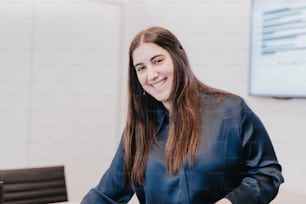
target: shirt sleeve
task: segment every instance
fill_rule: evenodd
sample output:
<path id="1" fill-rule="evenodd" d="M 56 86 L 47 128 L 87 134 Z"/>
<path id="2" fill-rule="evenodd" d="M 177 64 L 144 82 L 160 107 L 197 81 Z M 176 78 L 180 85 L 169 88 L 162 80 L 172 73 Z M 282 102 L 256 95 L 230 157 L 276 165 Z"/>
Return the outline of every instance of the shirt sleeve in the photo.
<path id="1" fill-rule="evenodd" d="M 245 170 L 243 171 L 244 177 L 240 185 L 228 194 L 225 196 L 234 204 L 240 204 L 244 203 L 251 204 L 262 204 L 269 203 L 277 195 L 280 184 L 284 182 L 281 172 L 281 166 L 278 162 L 274 149 L 268 134 L 265 128 L 260 120 L 242 100 L 241 125 L 241 134 L 243 154 L 243 163 Z"/>
<path id="2" fill-rule="evenodd" d="M 124 167 L 124 149 L 123 140 L 121 140 L 120 144 L 114 157 L 109 168 L 102 177 L 99 183 L 96 187 L 91 189 L 85 196 L 81 202 L 81 204 L 113 204 L 126 203 L 130 200 L 134 193 L 130 185 L 130 183 L 126 178 Z"/>

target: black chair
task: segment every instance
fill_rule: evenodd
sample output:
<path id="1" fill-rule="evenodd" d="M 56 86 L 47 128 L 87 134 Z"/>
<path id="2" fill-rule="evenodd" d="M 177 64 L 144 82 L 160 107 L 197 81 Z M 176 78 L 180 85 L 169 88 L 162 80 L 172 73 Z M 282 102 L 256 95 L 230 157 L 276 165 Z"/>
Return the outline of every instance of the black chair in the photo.
<path id="1" fill-rule="evenodd" d="M 0 204 L 4 203 L 3 202 L 2 198 L 3 196 L 3 183 L 4 182 L 0 181 Z"/>
<path id="2" fill-rule="evenodd" d="M 30 168 L 16 169 L 12 169 L 0 170 L 0 181 L 4 183 L 2 183 L 2 192 L 2 204 L 42 204 L 60 202 L 68 201 L 67 190 L 66 186 L 64 166 L 52 166 L 50 167 Z"/>

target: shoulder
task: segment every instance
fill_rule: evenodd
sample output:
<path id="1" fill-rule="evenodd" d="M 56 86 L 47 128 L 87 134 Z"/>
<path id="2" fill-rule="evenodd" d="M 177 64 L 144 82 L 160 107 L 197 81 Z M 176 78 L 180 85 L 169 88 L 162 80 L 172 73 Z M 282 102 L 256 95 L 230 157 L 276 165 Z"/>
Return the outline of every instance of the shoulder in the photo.
<path id="1" fill-rule="evenodd" d="M 201 93 L 200 96 L 201 110 L 205 112 L 208 112 L 216 114 L 220 114 L 224 116 L 225 117 L 229 117 L 237 115 L 240 115 L 243 110 L 247 107 L 243 98 L 237 95 L 220 93 L 212 94 Z"/>

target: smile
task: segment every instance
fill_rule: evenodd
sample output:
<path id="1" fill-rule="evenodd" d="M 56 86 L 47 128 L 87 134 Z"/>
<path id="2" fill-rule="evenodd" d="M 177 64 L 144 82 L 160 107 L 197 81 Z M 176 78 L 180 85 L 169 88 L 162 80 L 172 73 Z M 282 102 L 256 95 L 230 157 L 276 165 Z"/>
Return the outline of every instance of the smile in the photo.
<path id="1" fill-rule="evenodd" d="M 166 82 L 166 78 L 165 78 L 161 80 L 151 84 L 151 86 L 153 86 L 155 88 L 160 86 Z"/>

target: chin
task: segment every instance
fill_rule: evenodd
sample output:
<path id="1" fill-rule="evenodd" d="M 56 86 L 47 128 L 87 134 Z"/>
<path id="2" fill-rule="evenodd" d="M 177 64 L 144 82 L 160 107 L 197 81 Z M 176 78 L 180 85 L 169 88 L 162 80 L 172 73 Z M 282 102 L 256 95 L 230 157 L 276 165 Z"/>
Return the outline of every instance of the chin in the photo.
<path id="1" fill-rule="evenodd" d="M 160 95 L 156 96 L 152 95 L 150 96 L 154 97 L 157 101 L 161 102 L 165 102 L 169 101 L 170 96 L 168 95 Z"/>
<path id="2" fill-rule="evenodd" d="M 160 102 L 162 102 L 162 103 L 170 101 L 169 100 L 169 98 L 167 97 L 163 98 L 158 98 L 160 99 L 155 98 Z"/>

